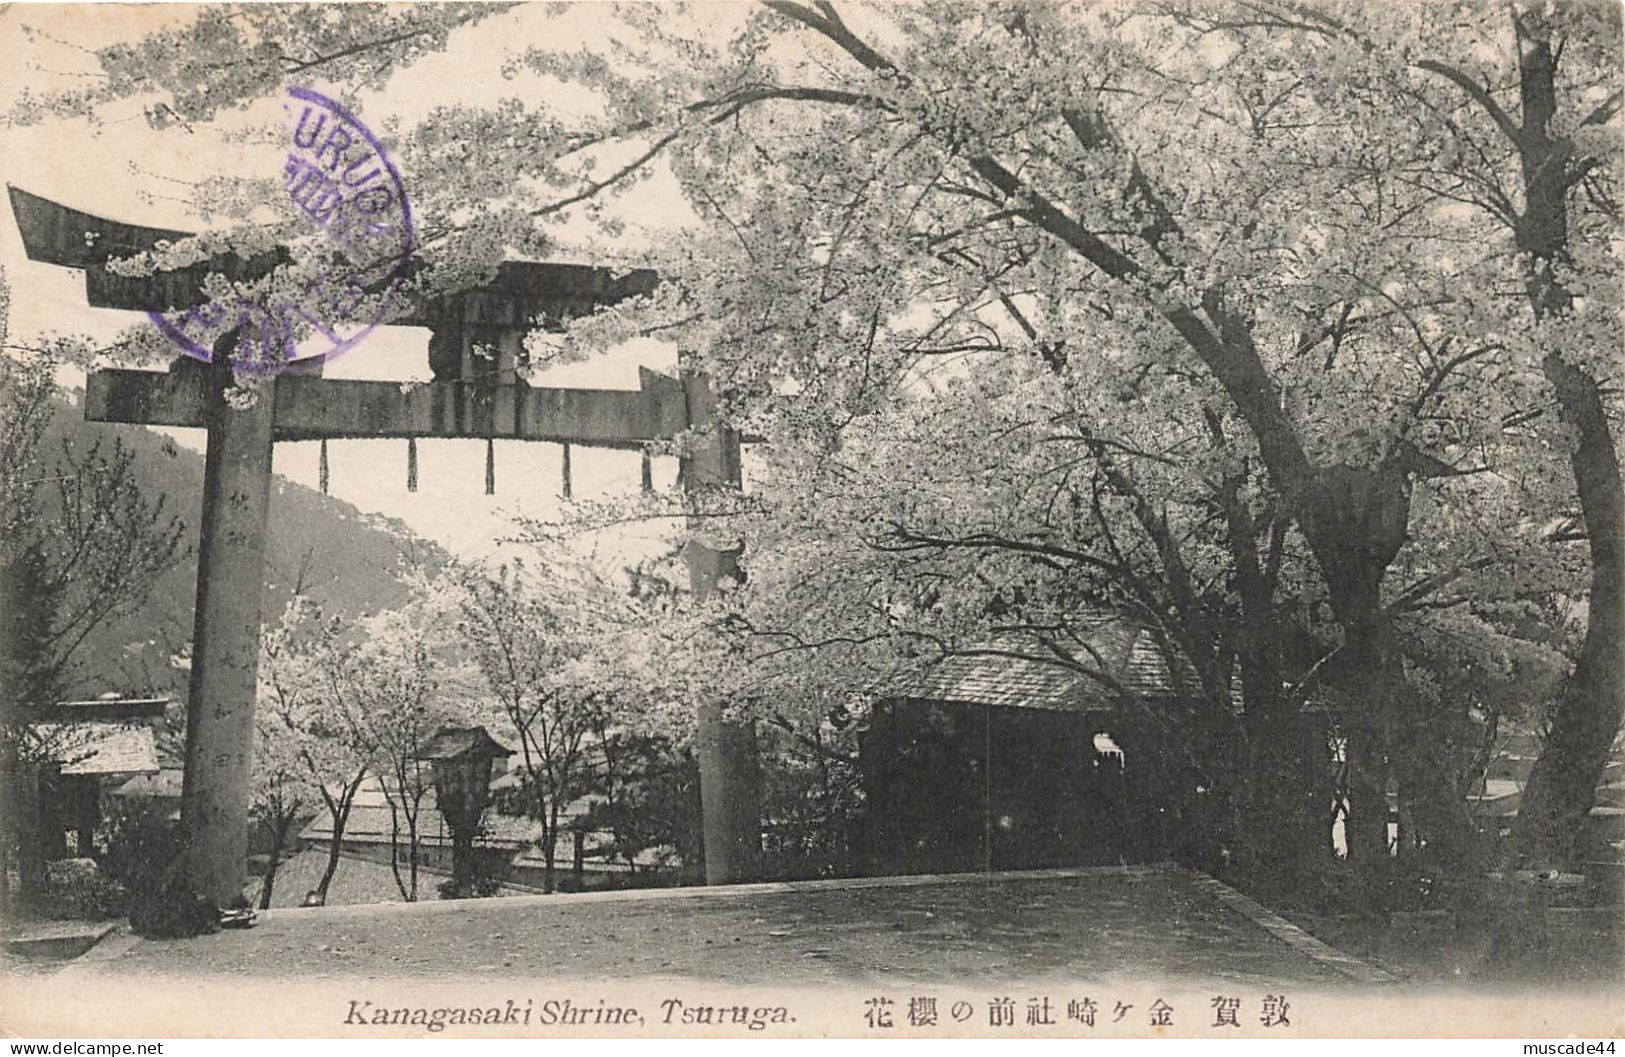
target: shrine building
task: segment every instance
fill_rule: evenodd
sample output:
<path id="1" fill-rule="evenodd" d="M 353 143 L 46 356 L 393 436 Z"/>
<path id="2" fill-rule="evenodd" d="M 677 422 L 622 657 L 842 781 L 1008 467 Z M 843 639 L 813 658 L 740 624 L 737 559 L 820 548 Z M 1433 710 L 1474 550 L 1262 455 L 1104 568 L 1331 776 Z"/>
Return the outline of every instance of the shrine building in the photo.
<path id="1" fill-rule="evenodd" d="M 1183 664 L 1174 676 L 1153 634 L 1128 620 L 1106 616 L 1083 623 L 1071 654 L 1100 674 L 1087 674 L 1027 636 L 1003 636 L 948 656 L 888 689 L 872 710 L 859 748 L 867 792 L 869 871 L 884 874 L 951 873 L 1152 861 L 1170 854 L 1170 813 L 1179 810 L 1167 792 L 1174 768 L 1168 761 L 1168 719 L 1192 707 L 1196 675 Z"/>

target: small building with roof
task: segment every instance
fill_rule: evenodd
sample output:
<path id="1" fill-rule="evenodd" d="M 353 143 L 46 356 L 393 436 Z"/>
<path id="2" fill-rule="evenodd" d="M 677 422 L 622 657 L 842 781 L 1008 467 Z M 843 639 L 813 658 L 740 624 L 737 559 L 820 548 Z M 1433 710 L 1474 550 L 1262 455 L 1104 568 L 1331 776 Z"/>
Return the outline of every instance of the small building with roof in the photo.
<path id="1" fill-rule="evenodd" d="M 393 859 L 405 866 L 410 842 L 407 822 L 399 803 L 393 810 L 380 782 L 369 778 L 356 795 L 339 841 L 341 853 L 386 863 Z M 474 845 L 476 853 L 488 859 L 493 876 L 506 876 L 509 862 L 534 844 L 540 837 L 540 825 L 531 820 L 488 811 Z M 433 870 L 450 871 L 452 864 L 452 828 L 437 806 L 435 790 L 426 791 L 418 807 L 416 825 L 420 864 Z M 321 810 L 300 833 L 301 846 L 326 850 L 333 841 L 331 815 Z"/>
<path id="2" fill-rule="evenodd" d="M 58 702 L 46 709 L 29 726 L 30 754 L 40 761 L 37 841 L 43 858 L 50 860 L 73 855 L 88 856 L 94 853 L 94 835 L 102 817 L 102 798 L 132 779 L 157 777 L 160 772 L 160 744 L 169 698 L 128 698 L 108 693 L 96 699 Z"/>
<path id="3" fill-rule="evenodd" d="M 1150 630 L 1122 618 L 1104 615 L 1075 623 L 1068 638 L 1041 641 L 1032 635 L 1006 635 L 952 652 L 885 689 L 872 709 L 859 746 L 868 804 L 866 841 L 873 873 L 962 872 L 1143 861 L 1167 855 L 1167 815 L 1174 808 L 1165 796 L 1167 723 L 1158 719 L 1189 707 L 1197 686 L 1194 672 L 1182 658 L 1170 667 L 1163 644 Z"/>

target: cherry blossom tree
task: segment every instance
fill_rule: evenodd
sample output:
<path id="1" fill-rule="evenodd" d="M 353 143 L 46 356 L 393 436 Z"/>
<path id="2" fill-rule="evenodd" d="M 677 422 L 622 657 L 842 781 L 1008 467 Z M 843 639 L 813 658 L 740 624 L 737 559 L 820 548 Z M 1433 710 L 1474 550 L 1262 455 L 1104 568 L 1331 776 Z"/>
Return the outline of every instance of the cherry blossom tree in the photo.
<path id="1" fill-rule="evenodd" d="M 517 739 L 528 815 L 540 825 L 540 848 L 544 863 L 544 892 L 555 889 L 555 855 L 563 809 L 587 791 L 591 740 L 614 704 L 598 687 L 577 685 L 571 678 L 572 647 L 566 615 L 555 603 L 546 583 L 518 560 L 489 574 L 469 568 L 458 573 L 458 635 L 499 714 L 498 738 L 508 731 Z"/>
<path id="2" fill-rule="evenodd" d="M 1056 614 L 1094 595 L 1138 609 L 1193 666 L 1214 711 L 1238 662 L 1255 771 L 1302 775 L 1305 754 L 1268 734 L 1294 726 L 1305 689 L 1281 677 L 1286 627 L 1307 623 L 1322 649 L 1301 668 L 1332 707 L 1350 747 L 1350 852 L 1363 867 L 1386 868 L 1389 783 L 1403 789 L 1427 853 L 1459 866 L 1474 853 L 1461 785 L 1459 713 L 1418 670 L 1444 638 L 1482 640 L 1490 669 L 1515 663 L 1505 635 L 1554 594 L 1586 600 L 1587 626 L 1532 795 L 1527 841 L 1536 856 L 1567 856 L 1619 716 L 1619 489 L 1605 358 L 1618 349 L 1617 258 L 1618 18 L 1579 6 L 1363 12 L 1354 4 L 951 5 L 839 8 L 825 0 L 770 0 L 757 9 L 676 13 L 636 5 L 618 10 L 614 45 L 597 50 L 522 40 L 500 63 L 516 94 L 494 105 L 446 104 L 399 135 L 400 154 L 430 225 L 418 280 L 427 290 L 481 281 L 505 255 L 549 252 L 570 220 L 597 223 L 601 250 L 629 229 L 620 211 L 657 179 L 677 182 L 694 222 L 648 254 L 668 281 L 653 295 L 578 323 L 565 347 L 581 353 L 633 334 L 674 339 L 711 378 L 730 423 L 767 441 L 759 508 L 770 522 L 746 552 L 759 581 L 773 582 L 767 547 L 820 498 L 864 532 L 831 535 L 823 582 L 845 585 L 813 635 L 741 609 L 730 617 L 760 640 L 807 647 L 752 659 L 770 686 L 777 659 L 869 655 L 881 672 L 950 624 L 958 637 L 1011 618 L 1056 636 Z M 475 18 L 531 15 L 450 7 L 378 23 L 338 10 L 198 20 L 213 50 L 206 69 L 177 31 L 101 54 L 105 85 L 34 102 L 26 116 L 135 100 L 199 121 L 309 74 L 352 92 L 403 70 Z M 933 480 L 917 455 L 867 443 L 944 410 L 940 449 L 959 458 L 927 518 L 849 482 L 851 450 Z M 996 526 L 1002 503 L 1052 472 L 1034 452 L 1082 460 L 1061 499 L 1082 504 L 1071 538 L 1058 537 L 1051 513 Z M 1017 428 L 1020 475 L 984 463 L 997 401 L 1035 400 L 1052 418 Z M 896 574 L 923 553 L 958 570 L 997 563 L 952 597 Z M 481 667 L 517 686 L 524 716 L 541 707 L 568 654 L 517 679 L 504 662 Z M 252 196 L 209 190 L 246 250 L 275 235 L 246 223 Z M 1547 527 L 1578 503 L 1589 585 L 1573 583 L 1572 529 Z M 931 377 L 976 379 L 960 403 L 935 403 Z M 547 102 L 558 84 L 593 101 L 567 119 Z M 1296 833 L 1303 809 L 1284 801 L 1263 808 Z M 538 649 L 559 631 L 536 611 L 532 623 Z M 1050 557 L 1037 603 L 1031 567 Z M 505 613 L 511 595 L 475 595 Z M 495 624 L 475 638 L 497 650 Z"/>
<path id="3" fill-rule="evenodd" d="M 66 338 L 0 354 L 0 791 L 0 907 L 10 905 L 8 870 L 14 841 L 19 849 L 19 877 L 31 886 L 42 869 L 35 835 L 39 781 L 49 781 L 50 765 L 80 748 L 62 728 L 43 738 L 33 724 L 45 708 L 84 684 L 86 645 L 97 631 L 142 605 L 154 583 L 184 557 L 181 521 L 166 510 L 164 500 L 145 494 L 130 452 L 121 444 L 65 443 L 58 449 L 45 442 L 47 425 L 65 396 L 55 375 L 62 366 L 87 362 L 91 350 L 87 342 Z M 0 345 L 5 336 L 8 288 L 0 275 Z"/>
<path id="4" fill-rule="evenodd" d="M 421 757 L 423 746 L 442 726 L 464 726 L 480 707 L 474 697 L 473 674 L 449 646 L 442 630 L 450 614 L 424 580 L 414 583 L 411 601 L 401 609 L 386 611 L 358 622 L 358 632 L 366 637 L 357 651 L 357 671 L 364 674 L 353 689 L 373 736 L 373 770 L 390 811 L 392 830 L 391 868 L 403 899 L 411 901 L 418 899 L 421 846 L 420 818 L 424 799 L 433 788 L 432 768 Z M 404 840 L 405 875 L 400 867 Z"/>
<path id="5" fill-rule="evenodd" d="M 336 618 L 327 618 L 311 600 L 297 596 L 289 603 L 278 626 L 262 636 L 260 711 L 264 710 L 269 737 L 285 744 L 279 751 L 295 758 L 303 769 L 303 778 L 327 812 L 330 832 L 327 861 L 314 892 L 317 903 L 323 903 L 340 862 L 344 832 L 357 796 L 379 754 L 380 737 L 365 704 L 362 688 L 373 675 L 356 658 L 353 631 Z"/>
<path id="6" fill-rule="evenodd" d="M 1474 151 L 1468 177 L 1484 191 L 1471 200 L 1512 240 L 1534 326 L 1525 333 L 1551 392 L 1560 447 L 1567 452 L 1590 564 L 1587 628 L 1573 670 L 1551 715 L 1546 748 L 1528 782 L 1519 816 L 1520 851 L 1532 862 L 1573 862 L 1600 776 L 1625 709 L 1625 497 L 1605 380 L 1617 365 L 1619 346 L 1617 273 L 1619 242 L 1617 117 L 1623 97 L 1614 69 L 1620 31 L 1619 10 L 1600 4 L 1569 9 L 1515 8 L 1477 32 L 1495 43 L 1496 65 L 1471 72 L 1469 65 L 1435 57 L 1418 64 L 1456 89 L 1464 127 L 1455 128 L 1460 149 Z M 1515 85 L 1517 105 L 1498 100 L 1493 83 Z"/>
<path id="7" fill-rule="evenodd" d="M 268 857 L 260 888 L 259 907 L 266 910 L 272 906 L 275 881 L 284 851 L 289 848 L 294 826 L 318 796 L 310 785 L 304 762 L 299 755 L 295 739 L 288 735 L 280 716 L 267 709 L 256 713 L 256 740 L 254 752 L 254 784 L 250 808 L 251 818 L 266 831 L 270 839 Z"/>
<path id="8" fill-rule="evenodd" d="M 1062 377 L 1109 348 L 1140 348 L 1176 372 L 1199 366 L 1210 409 L 1242 432 L 1323 581 L 1341 645 L 1321 677 L 1353 732 L 1359 858 L 1386 859 L 1384 785 L 1393 771 L 1414 792 L 1432 846 L 1450 859 L 1466 854 L 1466 818 L 1433 729 L 1418 722 L 1391 604 L 1437 588 L 1386 582 L 1408 539 L 1416 481 L 1449 481 L 1472 469 L 1476 442 L 1511 414 L 1439 435 L 1440 403 L 1521 382 L 1496 333 L 1465 341 L 1507 315 L 1490 299 L 1439 306 L 1439 285 L 1495 281 L 1495 269 L 1453 258 L 1450 240 L 1476 237 L 1439 208 L 1443 196 L 1407 177 L 1405 150 L 1429 145 L 1410 102 L 1393 94 L 1394 67 L 1312 25 L 1204 49 L 1191 45 L 1231 26 L 1203 24 L 1175 9 L 1154 20 L 1116 9 L 1081 15 L 1025 7 L 979 8 L 956 20 L 918 12 L 859 13 L 861 33 L 829 5 L 774 4 L 691 84 L 595 68 L 580 78 L 645 107 L 622 127 L 645 132 L 651 95 L 668 104 L 669 130 L 656 140 L 715 233 L 676 269 L 695 279 L 664 307 L 669 326 L 684 320 L 737 413 L 777 443 L 835 446 L 852 422 L 865 423 L 924 356 L 1020 347 Z M 533 48 L 530 68 L 564 75 L 571 59 Z M 1373 152 L 1358 167 L 1333 163 L 1350 139 Z M 782 47 L 785 27 L 799 31 L 818 64 Z M 660 29 L 642 26 L 650 55 L 677 46 Z M 1017 320 L 1013 342 L 988 325 L 995 307 Z M 1263 700 L 1252 711 L 1265 725 L 1288 720 Z M 1387 385 L 1394 371 L 1416 379 L 1406 391 Z M 1377 346 L 1397 336 L 1403 355 Z"/>

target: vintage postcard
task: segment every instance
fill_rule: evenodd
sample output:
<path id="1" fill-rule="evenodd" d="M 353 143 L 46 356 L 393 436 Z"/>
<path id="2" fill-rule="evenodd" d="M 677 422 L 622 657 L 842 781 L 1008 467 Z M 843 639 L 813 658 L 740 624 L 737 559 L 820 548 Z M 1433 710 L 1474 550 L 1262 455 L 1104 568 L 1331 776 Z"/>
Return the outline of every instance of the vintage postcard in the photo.
<path id="1" fill-rule="evenodd" d="M 1101 0 L 1092 3 L 767 0 L 759 3 L 11 4 L 0 9 L 0 726 L 0 1031 L 13 1038 L 1279 1038 L 1488 1036 L 1611 1048 L 1624 1016 L 1620 921 L 1625 878 L 1625 486 L 1622 482 L 1622 25 L 1615 1 Z"/>

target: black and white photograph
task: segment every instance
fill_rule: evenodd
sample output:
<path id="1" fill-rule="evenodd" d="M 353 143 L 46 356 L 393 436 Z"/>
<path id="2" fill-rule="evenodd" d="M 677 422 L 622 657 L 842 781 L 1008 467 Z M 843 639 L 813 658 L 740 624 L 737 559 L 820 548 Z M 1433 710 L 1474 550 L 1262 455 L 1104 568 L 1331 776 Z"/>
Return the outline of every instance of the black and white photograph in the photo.
<path id="1" fill-rule="evenodd" d="M 1504 1039 L 1607 1055 L 1625 1031 L 1625 490 L 1619 460 L 1625 428 L 1625 37 L 1619 0 L 797 0 L 577 3 L 8 3 L 0 16 L 0 1034 L 15 1039 L 553 1040 L 558 1039 Z"/>

